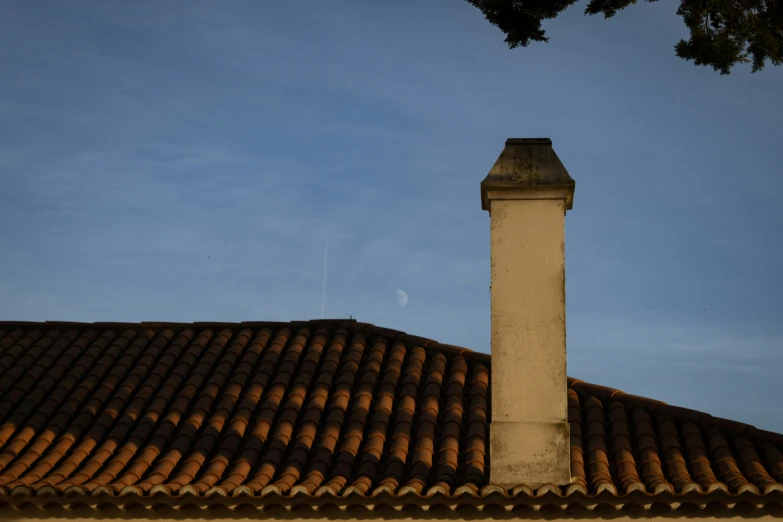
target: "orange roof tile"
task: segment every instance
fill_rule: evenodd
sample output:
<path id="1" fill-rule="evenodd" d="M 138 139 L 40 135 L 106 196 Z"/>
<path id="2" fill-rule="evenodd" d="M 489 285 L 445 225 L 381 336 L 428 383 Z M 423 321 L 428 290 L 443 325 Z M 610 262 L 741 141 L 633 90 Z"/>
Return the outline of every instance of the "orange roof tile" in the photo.
<path id="1" fill-rule="evenodd" d="M 0 506 L 21 508 L 32 503 L 42 506 L 116 505 L 228 507 L 361 506 L 476 508 L 597 508 L 711 506 L 783 507 L 783 435 L 572 379 L 568 383 L 572 482 L 569 486 L 544 486 L 534 491 L 524 485 L 508 490 L 489 484 L 490 356 L 354 321 L 318 320 L 286 323 L 0 323 Z"/>

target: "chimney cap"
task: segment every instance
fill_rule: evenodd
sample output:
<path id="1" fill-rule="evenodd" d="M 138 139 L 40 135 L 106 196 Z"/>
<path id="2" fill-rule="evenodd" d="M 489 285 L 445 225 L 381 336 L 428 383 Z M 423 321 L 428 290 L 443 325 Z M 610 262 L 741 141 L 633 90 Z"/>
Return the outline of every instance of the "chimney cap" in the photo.
<path id="1" fill-rule="evenodd" d="M 572 207 L 575 184 L 552 147 L 552 142 L 550 138 L 508 138 L 503 150 L 487 176 L 481 183 L 482 209 L 489 210 L 488 191 L 525 191 L 529 190 L 566 189 L 566 211 Z"/>

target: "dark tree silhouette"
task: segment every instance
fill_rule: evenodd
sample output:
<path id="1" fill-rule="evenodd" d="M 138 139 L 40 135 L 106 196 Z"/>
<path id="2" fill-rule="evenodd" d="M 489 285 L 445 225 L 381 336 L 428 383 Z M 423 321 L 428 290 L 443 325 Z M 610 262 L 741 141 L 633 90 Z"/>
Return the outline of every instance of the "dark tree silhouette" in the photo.
<path id="1" fill-rule="evenodd" d="M 680 0 L 680 5 L 677 12 L 683 19 L 690 31 L 690 40 L 679 40 L 675 47 L 676 55 L 697 65 L 711 66 L 722 74 L 729 74 L 732 67 L 739 63 L 752 63 L 752 72 L 757 72 L 763 68 L 767 60 L 779 67 L 783 61 L 783 0 Z M 502 30 L 509 48 L 526 47 L 533 41 L 548 42 L 541 24 L 543 20 L 554 18 L 578 0 L 466 0 L 481 10 L 488 21 Z M 585 9 L 585 15 L 603 14 L 605 18 L 610 18 L 638 0 L 590 0 Z M 652 3 L 659 0 L 645 0 Z"/>

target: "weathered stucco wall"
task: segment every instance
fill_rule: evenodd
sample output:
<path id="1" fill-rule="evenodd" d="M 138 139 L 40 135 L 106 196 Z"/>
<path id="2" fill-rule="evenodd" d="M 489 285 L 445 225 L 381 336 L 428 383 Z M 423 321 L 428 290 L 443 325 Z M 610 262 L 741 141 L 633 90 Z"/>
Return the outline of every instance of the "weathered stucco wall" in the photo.
<path id="1" fill-rule="evenodd" d="M 492 420 L 490 431 L 492 483 L 511 486 L 521 483 L 538 486 L 545 483 L 568 484 L 570 476 L 569 433 L 567 409 L 564 225 L 565 201 L 564 193 L 554 194 L 539 191 L 527 195 L 529 199 L 490 199 L 491 225 L 491 282 L 492 360 Z"/>

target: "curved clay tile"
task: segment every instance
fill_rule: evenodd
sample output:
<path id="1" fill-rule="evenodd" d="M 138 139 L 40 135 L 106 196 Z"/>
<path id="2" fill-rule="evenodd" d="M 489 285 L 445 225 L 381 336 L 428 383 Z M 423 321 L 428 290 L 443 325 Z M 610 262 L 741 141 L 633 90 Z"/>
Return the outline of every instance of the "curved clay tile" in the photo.
<path id="1" fill-rule="evenodd" d="M 734 443 L 734 447 L 745 475 L 760 491 L 765 493 L 772 490 L 783 491 L 783 487 L 774 480 L 763 466 L 761 459 L 751 441 L 744 437 L 737 437 Z"/>
<path id="2" fill-rule="evenodd" d="M 465 456 L 463 485 L 473 488 L 479 488 L 485 484 L 486 472 L 487 434 L 489 423 L 489 386 L 490 382 L 488 369 L 480 364 L 476 364 L 473 369 L 473 375 L 471 383 L 471 397 L 468 421 Z"/>
<path id="3" fill-rule="evenodd" d="M 254 357 L 247 362 L 252 365 L 247 378 L 253 377 L 248 384 L 241 384 L 238 390 L 229 388 L 221 404 L 221 410 L 225 411 L 225 418 L 230 418 L 225 429 L 225 436 L 217 442 L 218 446 L 217 454 L 209 461 L 194 487 L 200 491 L 205 491 L 216 484 L 228 467 L 233 457 L 239 450 L 243 437 L 256 406 L 260 401 L 264 391 L 274 374 L 281 354 L 291 334 L 291 330 L 285 329 L 278 333 L 270 343 L 271 330 L 264 329 L 251 344 L 250 353 Z M 164 473 L 156 483 L 162 482 L 168 475 Z M 173 454 L 168 462 L 176 463 Z M 256 365 L 255 360 L 260 358 L 260 362 Z M 223 415 L 218 420 L 222 421 Z"/>
<path id="4" fill-rule="evenodd" d="M 714 460 L 717 464 L 717 470 L 723 482 L 728 485 L 730 491 L 736 493 L 756 490 L 755 486 L 752 485 L 742 473 L 732 453 L 729 445 L 726 439 L 718 429 L 711 429 L 707 435 L 708 444 Z"/>
<path id="5" fill-rule="evenodd" d="M 157 363 L 168 346 L 168 350 L 174 349 L 180 344 L 176 341 L 170 345 L 174 332 L 168 328 L 157 335 L 153 341 L 146 348 L 142 356 L 134 362 L 129 375 L 125 377 L 123 367 L 116 368 L 112 378 L 107 379 L 97 390 L 47 456 L 42 464 L 53 466 L 60 462 L 60 465 L 40 481 L 40 485 L 53 486 L 68 478 L 81 462 L 102 438 L 132 395 L 153 367 L 160 367 Z M 187 331 L 180 334 L 179 340 L 187 339 Z M 86 432 L 86 437 L 81 436 Z"/>
<path id="6" fill-rule="evenodd" d="M 282 465 L 283 459 L 291 441 L 294 437 L 295 428 L 307 396 L 311 383 L 315 379 L 324 348 L 328 341 L 327 330 L 321 328 L 315 335 L 309 344 L 304 360 L 296 374 L 294 381 L 287 391 L 287 397 L 284 405 L 277 420 L 273 435 L 269 440 L 261 466 L 245 484 L 254 493 L 259 491 L 269 484 Z M 338 343 L 339 349 L 342 350 L 343 343 Z"/>
<path id="7" fill-rule="evenodd" d="M 376 478 L 382 455 L 403 363 L 407 350 L 402 343 L 394 343 L 386 365 L 383 371 L 383 377 L 376 393 L 376 383 L 379 376 L 387 345 L 385 339 L 379 338 L 375 343 L 364 371 L 352 410 L 332 478 L 324 487 L 337 495 L 351 479 L 368 419 L 370 419 L 368 437 L 364 445 L 354 479 L 348 489 L 364 494 L 368 492 Z"/>
<path id="8" fill-rule="evenodd" d="M 582 410 L 578 393 L 572 388 L 568 388 L 568 417 L 570 429 L 570 467 L 572 479 L 572 483 L 577 485 L 582 492 L 586 494 L 588 490 L 588 484 L 586 471 L 584 451 L 585 445 L 583 431 Z"/>
<path id="9" fill-rule="evenodd" d="M 408 454 L 411 444 L 411 435 L 416 407 L 419 383 L 422 375 L 426 354 L 424 349 L 417 347 L 410 351 L 405 370 L 395 413 L 389 451 L 382 479 L 376 491 L 387 491 L 394 494 L 400 486 L 405 476 L 405 470 L 408 459 Z"/>
<path id="10" fill-rule="evenodd" d="M 193 405 L 182 407 L 190 410 L 188 417 L 177 429 L 177 419 L 167 415 L 159 425 L 156 431 L 144 448 L 139 451 L 122 475 L 113 480 L 116 489 L 135 484 L 143 477 L 165 448 L 172 447 L 189 447 L 192 443 L 194 448 L 185 463 L 186 469 L 189 460 L 196 462 L 200 466 L 211 448 L 203 446 L 205 439 L 216 439 L 222 424 L 213 422 L 212 426 L 218 430 L 201 430 L 203 422 L 216 400 L 227 378 L 241 379 L 246 376 L 247 371 L 240 371 L 241 364 L 245 359 L 238 363 L 253 334 L 251 329 L 243 329 L 232 338 L 228 347 L 223 353 L 219 362 L 210 373 L 209 379 L 200 389 L 199 394 Z M 173 490 L 187 483 L 182 477 L 173 478 L 169 487 Z M 190 400 L 185 397 L 181 397 L 176 400 Z M 201 373 L 194 370 L 194 377 Z M 246 358 L 253 355 L 248 351 Z M 175 406 L 175 412 L 180 409 Z M 238 371 L 233 371 L 236 366 Z"/>
<path id="11" fill-rule="evenodd" d="M 106 461 L 100 473 L 92 476 L 83 486 L 88 491 L 111 483 L 115 483 L 115 490 L 119 490 L 123 484 L 116 484 L 115 480 L 136 454 L 137 449 L 143 447 L 159 423 L 170 423 L 170 429 L 175 429 L 178 423 L 204 381 L 210 373 L 211 369 L 219 359 L 232 335 L 232 331 L 226 329 L 217 334 L 204 352 L 198 348 L 183 355 L 184 363 L 180 362 L 174 369 L 171 375 L 135 426 L 127 440 Z"/>
<path id="12" fill-rule="evenodd" d="M 289 384 L 296 373 L 299 362 L 310 333 L 308 329 L 304 328 L 299 331 L 285 351 L 285 357 L 278 367 L 272 384 L 267 391 L 253 428 L 244 438 L 243 449 L 228 472 L 228 476 L 219 484 L 222 488 L 232 490 L 244 484 L 248 477 L 250 472 L 262 457 L 262 450 L 266 442 L 268 435 L 273 428 L 273 423 L 288 388 Z"/>
<path id="13" fill-rule="evenodd" d="M 668 415 L 664 414 L 659 416 L 658 421 L 658 435 L 663 456 L 666 475 L 667 480 L 673 484 L 677 493 L 681 493 L 691 491 L 700 491 L 700 488 L 693 481 L 688 470 L 686 461 L 681 448 L 677 427 L 673 419 Z"/>
<path id="14" fill-rule="evenodd" d="M 86 437 L 84 446 L 79 448 L 71 454 L 71 459 L 65 463 L 69 468 L 78 462 L 78 468 L 65 480 L 57 484 L 61 491 L 73 486 L 80 486 L 86 482 L 91 481 L 93 477 L 127 440 L 135 426 L 146 416 L 156 417 L 162 403 L 168 403 L 171 396 L 183 380 L 182 372 L 190 369 L 202 352 L 212 336 L 212 330 L 204 330 L 186 346 L 182 346 L 175 342 L 172 346 L 175 350 L 166 352 L 135 395 L 118 420 L 113 415 L 99 419 L 107 423 L 94 425 L 96 437 Z M 187 342 L 181 335 L 177 340 Z"/>
<path id="15" fill-rule="evenodd" d="M 52 467 L 51 462 L 42 463 L 25 475 L 28 468 L 45 453 L 51 458 L 53 454 L 50 448 L 53 443 L 69 426 L 79 410 L 80 406 L 88 400 L 103 381 L 117 371 L 127 370 L 133 363 L 149 340 L 154 336 L 154 332 L 148 330 L 138 335 L 130 329 L 115 339 L 101 357 L 92 367 L 88 375 L 83 378 L 77 374 L 72 375 L 77 381 L 77 386 L 60 406 L 56 414 L 50 416 L 45 412 L 43 422 L 47 423 L 44 429 L 30 446 L 0 478 L 3 483 L 6 474 L 17 478 L 8 486 L 30 485 L 41 479 Z M 49 400 L 54 400 L 58 397 L 66 397 L 62 381 Z M 79 362 L 88 363 L 84 360 L 90 357 L 88 353 Z M 94 345 L 98 344 L 105 338 L 101 337 Z M 41 408 L 43 413 L 47 409 Z"/>
<path id="16" fill-rule="evenodd" d="M 25 423 L 25 428 L 7 443 L 3 452 L 19 450 L 29 442 L 22 436 L 28 428 L 32 434 L 38 433 L 46 428 L 51 419 L 74 390 L 78 390 L 77 385 L 84 382 L 89 376 L 88 372 L 102 355 L 106 349 L 112 346 L 115 335 L 103 335 L 91 343 L 87 342 L 87 338 L 82 337 L 67 350 L 38 384 L 27 396 L 24 400 L 32 404 L 36 404 L 35 413 L 29 417 Z M 76 404 L 70 403 L 74 410 L 85 397 L 75 397 Z M 131 340 L 137 333 L 130 331 L 125 334 Z M 116 349 L 111 359 L 115 359 L 118 354 Z M 62 426 L 50 427 L 59 431 Z"/>
<path id="17" fill-rule="evenodd" d="M 180 471 L 196 468 L 193 473 L 194 477 L 201 470 L 220 438 L 248 380 L 251 376 L 272 334 L 269 329 L 264 329 L 253 337 L 253 331 L 244 328 L 231 342 L 230 355 L 221 362 L 222 367 L 202 391 L 196 407 L 190 414 L 188 419 L 173 437 L 173 442 L 164 445 L 163 437 L 168 434 L 161 434 L 161 447 L 170 449 L 160 457 L 156 465 L 143 482 L 138 485 L 142 491 L 147 491 L 153 486 L 167 480 L 172 491 L 188 483 L 197 491 L 204 491 L 210 487 L 211 483 L 190 483 L 193 477 Z M 184 455 L 184 462 L 177 477 L 170 478 L 172 472 L 180 462 Z M 211 415 L 204 423 L 205 427 L 199 431 L 202 421 L 217 401 L 217 406 Z M 226 378 L 231 378 L 223 389 L 219 399 L 216 397 Z M 242 357 L 238 363 L 235 362 L 241 353 Z M 207 468 L 214 462 L 210 460 Z"/>
<path id="18" fill-rule="evenodd" d="M 457 472 L 459 467 L 460 441 L 464 409 L 463 400 L 468 369 L 468 365 L 464 357 L 458 355 L 451 363 L 446 395 L 445 411 L 442 420 L 442 429 L 439 444 L 438 457 L 438 463 L 435 470 L 433 490 L 446 495 L 450 494 L 457 483 Z"/>
<path id="19" fill-rule="evenodd" d="M 674 488 L 666 479 L 663 473 L 662 465 L 658 450 L 654 428 L 650 417 L 646 410 L 640 407 L 635 407 L 633 413 L 634 431 L 636 435 L 636 444 L 638 448 L 638 464 L 642 470 L 642 478 L 646 485 L 648 493 L 656 493 L 665 491 L 673 492 Z"/>
<path id="20" fill-rule="evenodd" d="M 145 359 L 149 359 L 150 352 L 159 353 L 164 345 L 171 341 L 173 330 L 166 330 L 156 335 L 152 330 L 147 330 L 140 333 L 128 348 L 124 350 L 119 360 L 112 366 L 111 370 L 93 392 L 91 396 L 81 407 L 78 414 L 73 417 L 65 431 L 47 451 L 45 456 L 28 474 L 36 477 L 41 486 L 50 485 L 52 481 L 47 477 L 54 468 L 65 456 L 81 435 L 87 430 L 103 407 L 108 403 L 112 395 L 116 392 L 128 373 L 145 367 Z"/>
<path id="21" fill-rule="evenodd" d="M 446 357 L 442 354 L 437 354 L 431 359 L 424 385 L 423 394 L 418 410 L 416 437 L 413 443 L 414 449 L 409 468 L 408 476 L 404 485 L 400 490 L 400 494 L 404 494 L 410 491 L 420 495 L 428 483 L 432 469 L 435 446 L 435 434 L 436 426 L 439 416 L 440 396 L 446 364 Z"/>
<path id="22" fill-rule="evenodd" d="M 0 396 L 4 396 L 15 382 L 26 374 L 28 370 L 53 342 L 60 337 L 61 333 L 58 329 L 49 330 L 44 334 L 36 328 L 21 337 L 16 331 L 9 339 L 4 339 L 4 346 L 8 347 L 0 358 Z"/>
<path id="23" fill-rule="evenodd" d="M 342 428 L 351 399 L 351 395 L 354 385 L 366 347 L 366 337 L 362 334 L 357 334 L 353 337 L 351 346 L 342 366 L 341 374 L 338 378 L 326 419 L 324 427 L 321 433 L 316 451 L 311 460 L 310 468 L 301 483 L 291 493 L 302 492 L 312 494 L 325 480 L 330 469 Z"/>
<path id="24" fill-rule="evenodd" d="M 14 432 L 32 411 L 31 404 L 25 411 L 19 412 L 22 401 L 30 390 L 43 376 L 49 369 L 49 365 L 75 340 L 78 335 L 76 331 L 70 331 L 62 337 L 59 331 L 53 331 L 42 337 L 31 347 L 27 345 L 32 344 L 31 337 L 26 337 L 13 348 L 25 347 L 20 358 L 6 369 L 0 381 L 0 448 L 4 445 Z M 12 418 L 8 418 L 12 412 L 16 413 Z M 12 354 L 8 353 L 6 357 L 11 358 Z"/>
<path id="25" fill-rule="evenodd" d="M 770 474 L 777 483 L 783 483 L 783 453 L 773 444 L 762 440 L 759 447 L 763 454 L 768 467 Z"/>
<path id="26" fill-rule="evenodd" d="M 74 331 L 64 335 L 57 340 L 70 340 L 74 341 L 64 349 L 58 349 L 60 343 L 56 342 L 32 367 L 29 374 L 13 388 L 6 398 L 12 397 L 18 391 L 23 397 L 0 431 L 0 469 L 4 469 L 13 458 L 17 456 L 45 425 L 48 417 L 75 385 L 79 376 L 84 373 L 85 367 L 76 367 L 76 376 L 68 374 L 68 370 L 97 337 L 96 333 L 91 331 L 79 336 Z M 103 341 L 90 355 L 92 360 L 100 354 L 101 348 L 105 348 L 116 334 L 112 333 L 104 334 Z M 12 426 L 14 430 L 5 430 L 8 425 Z M 30 385 L 24 386 L 22 381 L 28 381 Z M 10 437 L 13 432 L 13 438 L 6 438 L 6 433 Z M 59 385 L 63 390 L 56 390 Z"/>
<path id="27" fill-rule="evenodd" d="M 712 468 L 708 453 L 705 446 L 701 430 L 693 422 L 685 422 L 682 428 L 682 435 L 688 463 L 693 479 L 701 486 L 704 491 L 711 491 L 718 489 L 728 491 L 726 485 L 719 482 Z"/>
<path id="28" fill-rule="evenodd" d="M 7 361 L 5 353 L 26 336 L 24 329 L 18 328 L 11 331 L 5 330 L 0 330 L 0 378 L 11 363 L 1 361 Z M 36 339 L 30 336 L 30 342 L 34 342 Z M 31 334 L 38 331 L 34 330 Z M 39 337 L 41 335 L 39 331 L 38 333 Z M 13 356 L 10 360 L 13 361 Z"/>
<path id="29" fill-rule="evenodd" d="M 609 450 L 607 446 L 607 440 L 605 422 L 605 414 L 602 401 L 590 395 L 585 402 L 585 409 L 587 444 L 588 455 L 590 491 L 599 494 L 605 491 L 616 493 L 616 488 L 612 481 L 609 462 Z"/>
<path id="30" fill-rule="evenodd" d="M 302 414 L 294 440 L 293 446 L 284 465 L 279 472 L 279 478 L 275 481 L 274 486 L 278 492 L 285 494 L 296 484 L 305 468 L 320 426 L 322 417 L 338 370 L 343 352 L 348 340 L 345 330 L 338 330 L 331 342 L 320 369 L 315 383 L 309 395 L 308 403 Z"/>
<path id="31" fill-rule="evenodd" d="M 615 468 L 615 475 L 618 479 L 619 493 L 625 494 L 635 491 L 645 491 L 645 485 L 641 481 L 638 473 L 630 430 L 630 426 L 626 406 L 616 400 L 612 400 L 609 409 L 609 414 L 611 429 L 611 446 L 613 450 L 613 461 Z"/>

